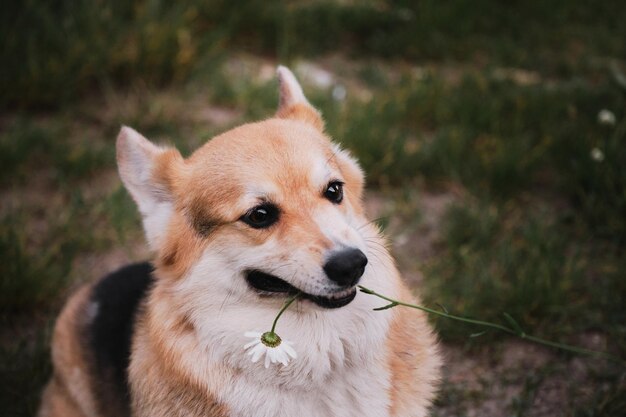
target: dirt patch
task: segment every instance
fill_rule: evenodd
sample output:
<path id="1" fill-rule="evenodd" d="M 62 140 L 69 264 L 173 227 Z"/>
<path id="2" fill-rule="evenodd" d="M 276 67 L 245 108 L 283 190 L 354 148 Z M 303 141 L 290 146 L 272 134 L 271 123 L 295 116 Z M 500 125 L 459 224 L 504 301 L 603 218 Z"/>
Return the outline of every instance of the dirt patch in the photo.
<path id="1" fill-rule="evenodd" d="M 583 357 L 567 358 L 552 349 L 503 336 L 503 341 L 485 346 L 470 346 L 468 337 L 468 347 L 446 344 L 442 346 L 445 358 L 444 376 L 439 400 L 433 410 L 433 416 L 502 417 L 516 415 L 536 417 L 548 417 L 570 415 L 574 410 L 592 399 L 597 384 L 594 375 L 601 375 L 607 364 L 600 360 Z M 418 189 L 401 195 L 368 191 L 365 201 L 368 216 L 382 224 L 401 273 L 407 282 L 419 293 L 423 278 L 420 267 L 437 255 L 443 216 L 450 205 L 461 200 L 462 191 L 453 189 L 432 191 Z M 576 343 L 591 349 L 606 350 L 606 339 L 597 334 L 582 335 Z"/>
<path id="2" fill-rule="evenodd" d="M 420 267 L 438 254 L 437 243 L 440 236 L 442 219 L 448 207 L 459 199 L 460 194 L 458 190 L 450 189 L 431 190 L 423 189 L 416 189 L 402 195 L 385 194 L 368 190 L 365 201 L 366 210 L 370 219 L 375 219 L 384 226 L 384 231 L 390 243 L 390 248 L 405 279 L 411 286 L 418 288 L 423 279 Z"/>
<path id="3" fill-rule="evenodd" d="M 536 417 L 547 417 L 571 415 L 574 410 L 590 402 L 598 385 L 594 377 L 595 373 L 606 371 L 607 364 L 601 360 L 581 357 L 570 359 L 564 358 L 552 349 L 512 339 L 495 345 L 471 349 L 450 345 L 443 345 L 445 357 L 444 377 L 440 397 L 433 414 L 437 416 L 482 416 L 503 417 L 513 415 L 520 415 Z"/>

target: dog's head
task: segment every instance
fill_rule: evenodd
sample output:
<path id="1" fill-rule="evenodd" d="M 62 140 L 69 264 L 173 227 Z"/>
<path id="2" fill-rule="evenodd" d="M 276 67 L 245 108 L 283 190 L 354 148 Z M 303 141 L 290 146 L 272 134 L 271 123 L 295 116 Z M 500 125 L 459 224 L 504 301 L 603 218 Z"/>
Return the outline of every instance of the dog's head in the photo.
<path id="1" fill-rule="evenodd" d="M 356 293 L 355 287 L 367 267 L 367 239 L 362 230 L 368 225 L 362 209 L 363 173 L 353 158 L 324 135 L 322 117 L 308 102 L 294 76 L 287 68 L 279 67 L 280 103 L 275 117 L 259 122 L 241 126 L 215 137 L 185 160 L 176 149 L 158 147 L 130 128 L 123 128 L 117 140 L 117 157 L 121 178 L 139 207 L 149 245 L 156 252 L 159 274 L 171 280 L 190 280 L 190 285 L 241 296 L 273 297 L 301 291 L 304 297 L 323 307 L 341 307 L 351 302 Z"/>

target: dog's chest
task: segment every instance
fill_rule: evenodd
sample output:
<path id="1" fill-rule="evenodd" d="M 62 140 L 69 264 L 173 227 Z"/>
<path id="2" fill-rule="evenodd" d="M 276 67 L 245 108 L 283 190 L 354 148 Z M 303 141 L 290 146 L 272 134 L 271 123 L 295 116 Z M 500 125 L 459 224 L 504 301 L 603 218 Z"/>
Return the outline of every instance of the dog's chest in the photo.
<path id="1" fill-rule="evenodd" d="M 228 407 L 233 417 L 254 416 L 258 417 L 283 416 L 310 417 L 333 417 L 337 416 L 348 417 L 389 417 L 389 376 L 386 369 L 379 364 L 367 366 L 360 366 L 334 374 L 321 384 L 292 388 L 287 385 L 279 386 L 269 383 L 263 384 L 245 379 L 235 380 L 226 396 Z"/>
<path id="2" fill-rule="evenodd" d="M 387 338 L 391 316 L 389 311 L 372 311 L 381 304 L 371 297 L 359 296 L 347 307 L 337 310 L 283 315 L 277 330 L 284 339 L 293 342 L 298 356 L 284 368 L 279 364 L 272 364 L 267 370 L 261 361 L 253 363 L 242 347 L 249 341 L 242 336 L 249 330 L 261 332 L 274 318 L 274 311 L 250 305 L 225 306 L 220 317 L 198 320 L 195 325 L 204 351 L 208 353 L 203 360 L 207 360 L 207 375 L 211 375 L 211 369 L 224 369 L 223 378 L 211 381 L 209 389 L 226 408 L 232 417 L 273 417 L 277 416 L 304 417 L 389 417 L 391 376 L 388 364 L 389 356 Z M 394 295 L 393 288 L 381 288 Z M 193 373 L 198 372 L 197 367 L 189 366 Z"/>
<path id="3" fill-rule="evenodd" d="M 389 413 L 390 372 L 388 366 L 388 355 L 385 337 L 388 324 L 388 313 L 371 314 L 372 306 L 363 303 L 362 299 L 353 306 L 353 310 L 338 311 L 331 315 L 310 317 L 310 323 L 289 315 L 281 324 L 281 333 L 289 340 L 294 341 L 298 357 L 286 366 L 274 364 L 266 370 L 261 362 L 251 363 L 249 356 L 244 355 L 240 344 L 236 342 L 222 344 L 215 357 L 220 362 L 236 362 L 241 372 L 232 374 L 232 380 L 220 386 L 220 397 L 234 417 L 245 416 L 266 417 L 275 416 L 315 417 L 333 416 L 354 417 L 387 417 Z M 253 317 L 251 313 L 244 317 Z"/>

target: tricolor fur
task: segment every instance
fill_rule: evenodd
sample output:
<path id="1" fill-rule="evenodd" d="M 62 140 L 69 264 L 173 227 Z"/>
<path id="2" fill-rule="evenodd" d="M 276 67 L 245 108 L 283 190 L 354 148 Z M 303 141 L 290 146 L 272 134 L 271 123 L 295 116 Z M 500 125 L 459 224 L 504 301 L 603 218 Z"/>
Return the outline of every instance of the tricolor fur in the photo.
<path id="1" fill-rule="evenodd" d="M 402 281 L 377 228 L 365 216 L 362 204 L 364 177 L 356 161 L 324 135 L 322 118 L 306 99 L 292 72 L 279 66 L 280 106 L 274 118 L 237 127 L 212 139 L 185 160 L 174 148 L 156 146 L 130 128 L 123 128 L 117 140 L 118 167 L 123 181 L 138 206 L 150 248 L 154 251 L 154 272 L 149 265 L 130 267 L 78 291 L 69 301 L 57 323 L 53 343 L 54 374 L 44 394 L 40 417 L 111 416 L 263 416 L 425 416 L 438 382 L 440 362 L 434 336 L 422 313 L 398 308 L 376 312 L 382 301 L 366 294 L 354 294 L 356 281 L 340 284 L 329 279 L 327 266 L 334 255 L 349 248 L 367 256 L 367 267 L 355 275 L 359 283 L 389 296 L 409 301 L 414 299 Z M 260 291 L 246 279 L 252 270 L 276 277 L 287 288 L 302 290 L 310 298 L 297 301 L 280 319 L 276 332 L 293 343 L 299 357 L 284 367 L 252 363 L 243 349 L 246 331 L 267 332 L 286 294 Z M 277 209 L 277 220 L 268 227 L 252 227 L 244 221 L 248 212 L 263 203 Z M 323 196 L 329 183 L 343 184 L 343 200 L 332 202 Z M 326 308 L 312 299 L 326 300 L 338 308 Z M 127 338 L 128 354 L 120 344 Z"/>

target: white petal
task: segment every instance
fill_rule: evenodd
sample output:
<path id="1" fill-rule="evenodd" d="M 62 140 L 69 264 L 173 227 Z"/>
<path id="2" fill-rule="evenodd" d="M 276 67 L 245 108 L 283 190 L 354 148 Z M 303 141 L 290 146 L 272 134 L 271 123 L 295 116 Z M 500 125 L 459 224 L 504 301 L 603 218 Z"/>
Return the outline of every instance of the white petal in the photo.
<path id="1" fill-rule="evenodd" d="M 252 356 L 251 362 L 255 363 L 259 360 L 265 351 L 265 346 L 261 344 L 260 344 L 256 346 L 248 353 Z"/>
<path id="2" fill-rule="evenodd" d="M 273 349 L 272 356 L 272 363 L 280 362 L 282 351 L 279 346 L 278 348 Z"/>
<path id="3" fill-rule="evenodd" d="M 276 354 L 278 349 L 276 348 L 269 348 L 267 351 L 267 355 L 269 356 L 271 363 L 275 363 L 276 361 Z"/>
<path id="4" fill-rule="evenodd" d="M 273 362 L 274 363 L 282 362 L 281 358 L 283 357 L 284 353 L 280 347 L 280 346 L 274 349 Z"/>
<path id="5" fill-rule="evenodd" d="M 257 345 L 255 344 L 259 344 L 262 342 L 259 340 L 255 340 L 250 342 L 245 345 L 244 346 L 244 350 L 246 350 L 250 348 L 252 346 Z"/>
<path id="6" fill-rule="evenodd" d="M 245 337 L 254 338 L 260 338 L 262 334 L 260 332 L 248 331 L 249 332 L 245 332 L 244 335 Z"/>
<path id="7" fill-rule="evenodd" d="M 291 345 L 291 344 L 292 343 L 283 341 L 283 343 L 281 344 L 283 348 L 284 353 L 285 352 L 294 359 L 297 358 L 297 354 L 296 352 Z"/>
<path id="8" fill-rule="evenodd" d="M 277 352 L 277 361 L 283 364 L 283 366 L 287 366 L 289 359 L 287 355 L 284 350 L 279 350 L 281 351 Z"/>
<path id="9" fill-rule="evenodd" d="M 265 368 L 268 368 L 270 363 L 270 358 L 269 351 L 266 351 L 266 355 L 264 364 Z"/>
<path id="10" fill-rule="evenodd" d="M 255 352 L 258 350 L 256 346 L 250 349 L 246 352 L 248 356 L 254 357 Z"/>
<path id="11" fill-rule="evenodd" d="M 283 355 L 285 354 L 279 347 L 275 349 L 274 350 L 274 363 L 282 362 L 283 360 Z"/>

